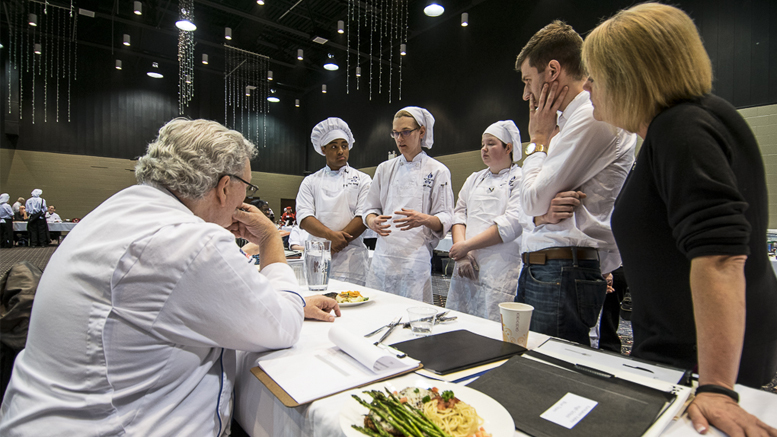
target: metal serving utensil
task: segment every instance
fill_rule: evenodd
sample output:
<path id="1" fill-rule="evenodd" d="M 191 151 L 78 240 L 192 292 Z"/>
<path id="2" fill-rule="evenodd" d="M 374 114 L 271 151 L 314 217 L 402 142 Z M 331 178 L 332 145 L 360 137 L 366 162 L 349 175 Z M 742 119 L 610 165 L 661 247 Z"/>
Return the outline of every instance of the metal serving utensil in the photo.
<path id="1" fill-rule="evenodd" d="M 401 321 L 401 316 L 400 316 L 396 318 L 391 322 L 365 335 L 364 337 L 370 337 L 376 334 L 382 330 L 389 327 L 393 324 L 398 323 L 400 319 Z"/>
<path id="2" fill-rule="evenodd" d="M 402 316 L 400 316 L 392 322 L 388 328 L 386 333 L 374 344 L 377 345 L 383 342 L 401 322 Z"/>

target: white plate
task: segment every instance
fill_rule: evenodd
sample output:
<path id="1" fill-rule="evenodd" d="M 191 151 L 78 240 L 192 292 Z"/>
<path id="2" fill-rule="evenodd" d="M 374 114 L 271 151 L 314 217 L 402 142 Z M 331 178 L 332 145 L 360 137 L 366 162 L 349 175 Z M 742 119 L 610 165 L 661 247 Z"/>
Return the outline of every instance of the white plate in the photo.
<path id="1" fill-rule="evenodd" d="M 363 418 L 367 410 L 352 398 L 350 394 L 356 394 L 369 403 L 371 398 L 361 392 L 372 390 L 381 390 L 385 387 L 392 391 L 399 391 L 408 387 L 417 387 L 427 389 L 435 386 L 442 391 L 447 390 L 453 391 L 456 397 L 475 408 L 478 414 L 484 421 L 482 427 L 494 437 L 511 437 L 515 435 L 514 421 L 508 411 L 499 403 L 487 395 L 463 385 L 455 384 L 443 381 L 437 381 L 419 377 L 407 383 L 407 380 L 397 382 L 396 386 L 392 380 L 384 381 L 354 390 L 348 392 L 348 397 L 340 414 L 340 426 L 347 437 L 364 437 L 364 435 L 350 426 L 354 424 L 362 426 L 364 422 Z"/>
<path id="2" fill-rule="evenodd" d="M 368 298 L 370 299 L 365 301 L 355 302 L 339 303 L 340 308 L 344 307 L 347 307 L 356 306 L 369 303 L 374 301 L 374 297 L 370 297 Z M 364 297 L 368 297 L 368 296 L 363 295 Z"/>

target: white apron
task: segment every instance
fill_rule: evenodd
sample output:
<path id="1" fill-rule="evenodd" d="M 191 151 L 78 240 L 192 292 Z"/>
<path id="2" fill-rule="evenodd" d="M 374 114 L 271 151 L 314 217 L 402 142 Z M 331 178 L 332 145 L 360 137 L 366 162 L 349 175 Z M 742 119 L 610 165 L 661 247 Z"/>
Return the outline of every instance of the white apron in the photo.
<path id="1" fill-rule="evenodd" d="M 352 211 L 356 210 L 359 191 L 358 176 L 353 172 L 335 172 L 327 171 L 316 194 L 316 218 L 329 229 L 337 231 L 341 230 L 355 217 Z M 368 250 L 364 245 L 361 236 L 351 241 L 342 251 L 332 255 L 332 260 L 330 268 L 330 278 L 353 283 L 364 286 L 366 279 Z M 308 240 L 325 240 L 320 238 L 309 235 Z M 356 178 L 354 184 L 352 178 Z"/>
<path id="2" fill-rule="evenodd" d="M 393 215 L 392 219 L 385 222 L 391 226 L 391 233 L 386 237 L 378 238 L 367 281 L 367 286 L 376 289 L 432 304 L 431 267 L 431 252 L 423 226 L 404 231 L 395 227 L 393 220 L 407 217 L 393 213 L 403 208 L 421 212 L 423 208 L 423 196 L 429 196 L 429 188 L 425 188 L 422 182 L 424 177 L 420 162 L 412 162 L 399 166 L 391 180 L 386 203 L 383 207 L 383 215 Z"/>
<path id="3" fill-rule="evenodd" d="M 470 252 L 475 258 L 480 268 L 477 281 L 459 275 L 457 267 L 454 270 L 446 303 L 447 308 L 500 322 L 499 303 L 513 301 L 516 291 L 522 264 L 520 252 L 520 237 L 512 241 L 498 244 Z M 467 201 L 466 239 L 470 239 L 484 231 L 494 224 L 494 218 L 504 213 L 511 193 L 510 180 L 512 172 L 508 171 L 496 177 L 489 177 L 474 186 Z"/>

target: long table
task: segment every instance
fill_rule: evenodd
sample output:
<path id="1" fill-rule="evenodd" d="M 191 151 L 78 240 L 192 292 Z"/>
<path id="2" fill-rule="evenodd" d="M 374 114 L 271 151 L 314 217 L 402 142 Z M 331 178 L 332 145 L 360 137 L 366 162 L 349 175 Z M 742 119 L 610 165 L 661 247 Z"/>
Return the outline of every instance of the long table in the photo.
<path id="1" fill-rule="evenodd" d="M 271 358 L 299 354 L 301 350 L 325 349 L 333 346 L 327 336 L 331 323 L 305 320 L 299 342 L 292 348 L 260 354 L 242 352 L 238 353 L 238 372 L 235 394 L 234 417 L 244 430 L 253 437 L 274 436 L 344 436 L 339 423 L 339 414 L 349 395 L 342 393 L 305 405 L 294 408 L 286 408 L 249 370 L 256 366 L 258 358 Z M 367 333 L 389 322 L 396 316 L 403 315 L 406 320 L 408 307 L 430 305 L 354 284 L 330 280 L 329 291 L 357 290 L 370 297 L 372 302 L 342 309 L 342 317 L 333 322 L 356 333 Z M 745 409 L 773 427 L 777 427 L 777 395 L 740 386 L 736 386 L 741 398 L 740 403 Z M 501 339 L 501 327 L 499 323 L 453 311 L 458 317 L 456 322 L 434 326 L 435 333 L 464 329 L 492 338 Z M 662 435 L 675 436 L 696 435 L 688 418 L 684 418 L 674 422 Z M 409 329 L 396 329 L 385 343 L 391 344 L 413 338 Z M 528 343 L 530 349 L 537 347 L 547 339 L 546 334 L 530 333 Z M 724 435 L 713 429 L 707 435 Z M 515 436 L 525 435 L 516 430 Z"/>
<path id="2" fill-rule="evenodd" d="M 67 232 L 71 231 L 75 227 L 77 223 L 67 222 L 63 222 L 59 223 L 47 223 L 48 225 L 49 231 L 58 232 Z M 27 221 L 14 221 L 13 224 L 13 232 L 27 232 Z"/>

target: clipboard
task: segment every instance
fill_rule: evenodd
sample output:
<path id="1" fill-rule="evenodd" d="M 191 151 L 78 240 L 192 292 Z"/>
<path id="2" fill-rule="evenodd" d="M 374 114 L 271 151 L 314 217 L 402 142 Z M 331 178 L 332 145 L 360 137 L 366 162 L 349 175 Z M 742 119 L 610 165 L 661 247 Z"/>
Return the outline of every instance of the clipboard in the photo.
<path id="1" fill-rule="evenodd" d="M 407 370 L 385 377 L 376 379 L 369 382 L 345 388 L 339 391 L 335 392 L 301 403 L 296 401 L 265 372 L 258 366 L 252 368 L 251 372 L 259 381 L 263 383 L 268 390 L 279 399 L 284 406 L 291 408 L 310 403 L 339 393 L 366 386 L 379 382 L 397 377 L 420 369 L 424 366 L 419 363 L 418 367 Z"/>

